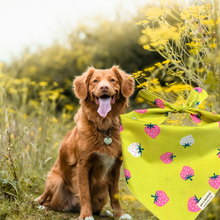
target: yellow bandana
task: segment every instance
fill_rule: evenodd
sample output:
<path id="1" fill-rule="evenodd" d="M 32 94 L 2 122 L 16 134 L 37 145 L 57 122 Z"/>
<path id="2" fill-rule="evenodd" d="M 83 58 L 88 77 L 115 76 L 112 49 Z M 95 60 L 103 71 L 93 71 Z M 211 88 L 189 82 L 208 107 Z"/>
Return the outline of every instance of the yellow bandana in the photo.
<path id="1" fill-rule="evenodd" d="M 121 133 L 122 147 L 125 176 L 127 185 L 130 190 L 142 204 L 146 206 L 152 213 L 162 220 L 188 220 L 195 219 L 200 212 L 205 208 L 217 192 L 220 186 L 220 115 L 194 108 L 208 97 L 206 91 L 196 86 L 191 92 L 185 105 L 176 106 L 165 101 L 150 93 L 145 90 L 139 92 L 140 96 L 160 107 L 160 108 L 145 109 L 133 111 L 127 114 L 121 115 L 121 120 L 122 124 L 120 129 Z M 184 126 L 168 125 L 162 124 L 167 118 L 170 112 L 177 113 L 188 113 L 192 119 L 198 126 Z"/>

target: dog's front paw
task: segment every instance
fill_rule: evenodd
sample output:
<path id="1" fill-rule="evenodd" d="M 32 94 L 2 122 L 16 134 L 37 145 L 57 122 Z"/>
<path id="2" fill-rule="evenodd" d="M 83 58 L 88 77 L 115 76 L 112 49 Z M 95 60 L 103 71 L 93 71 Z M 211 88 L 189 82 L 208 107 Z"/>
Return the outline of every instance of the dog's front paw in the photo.
<path id="1" fill-rule="evenodd" d="M 84 215 L 80 215 L 79 218 L 79 220 L 94 220 L 93 216 L 91 216 L 85 217 Z"/>
<path id="2" fill-rule="evenodd" d="M 131 216 L 127 214 L 123 214 L 119 219 L 120 220 L 129 220 L 133 218 Z"/>
<path id="3" fill-rule="evenodd" d="M 109 217 L 114 218 L 114 214 L 111 212 L 107 210 L 102 214 L 100 215 L 103 217 Z"/>
<path id="4" fill-rule="evenodd" d="M 40 205 L 36 207 L 40 210 L 46 210 L 46 207 L 42 205 Z"/>
<path id="5" fill-rule="evenodd" d="M 91 215 L 90 217 L 86 217 L 85 220 L 94 220 L 94 219 Z"/>

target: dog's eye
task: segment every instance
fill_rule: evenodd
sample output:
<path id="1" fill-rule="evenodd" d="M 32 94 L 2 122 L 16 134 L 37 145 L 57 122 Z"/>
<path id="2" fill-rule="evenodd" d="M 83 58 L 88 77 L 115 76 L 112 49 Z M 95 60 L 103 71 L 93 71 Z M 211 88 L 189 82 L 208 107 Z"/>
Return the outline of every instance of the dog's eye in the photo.
<path id="1" fill-rule="evenodd" d="M 99 81 L 96 79 L 92 82 L 96 82 L 95 83 Z"/>
<path id="2" fill-rule="evenodd" d="M 112 82 L 116 81 L 114 79 L 110 79 L 111 83 Z"/>

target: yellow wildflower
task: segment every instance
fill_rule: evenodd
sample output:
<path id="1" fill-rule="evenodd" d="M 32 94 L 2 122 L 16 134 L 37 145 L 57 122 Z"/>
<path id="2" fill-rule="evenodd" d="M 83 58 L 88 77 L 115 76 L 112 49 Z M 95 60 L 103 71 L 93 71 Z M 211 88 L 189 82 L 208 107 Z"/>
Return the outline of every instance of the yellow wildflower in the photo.
<path id="1" fill-rule="evenodd" d="M 57 87 L 59 84 L 57 82 L 53 82 L 53 85 Z"/>
<path id="2" fill-rule="evenodd" d="M 162 64 L 169 64 L 171 61 L 167 59 L 168 60 L 163 61 Z"/>
<path id="3" fill-rule="evenodd" d="M 145 45 L 142 47 L 146 50 L 149 50 L 150 49 L 150 45 L 148 44 L 146 45 Z"/>
<path id="4" fill-rule="evenodd" d="M 64 106 L 68 111 L 72 111 L 74 109 L 73 105 L 67 104 Z"/>
<path id="5" fill-rule="evenodd" d="M 43 82 L 39 82 L 39 86 L 42 86 L 43 87 L 48 85 L 48 82 L 42 81 Z"/>
<path id="6" fill-rule="evenodd" d="M 158 63 L 154 64 L 155 66 L 160 67 L 162 65 L 159 61 Z"/>
<path id="7" fill-rule="evenodd" d="M 59 144 L 59 142 L 56 142 L 53 147 L 54 150 Z"/>
<path id="8" fill-rule="evenodd" d="M 58 99 L 59 96 L 59 92 L 54 90 L 49 92 L 53 95 L 51 95 L 50 94 L 49 99 L 54 100 Z"/>
<path id="9" fill-rule="evenodd" d="M 57 123 L 57 119 L 55 118 L 53 118 L 53 122 L 56 123 Z"/>
<path id="10" fill-rule="evenodd" d="M 132 195 L 123 195 L 121 199 L 122 199 L 122 201 L 128 200 L 132 201 L 135 201 L 137 199 Z"/>
<path id="11" fill-rule="evenodd" d="M 119 194 L 117 192 L 114 196 L 115 199 L 119 199 Z"/>

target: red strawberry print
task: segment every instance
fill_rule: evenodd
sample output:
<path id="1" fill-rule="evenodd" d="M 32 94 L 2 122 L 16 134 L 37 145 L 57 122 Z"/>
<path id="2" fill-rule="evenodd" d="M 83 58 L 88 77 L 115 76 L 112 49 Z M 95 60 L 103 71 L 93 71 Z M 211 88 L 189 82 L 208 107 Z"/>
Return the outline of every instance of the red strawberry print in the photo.
<path id="1" fill-rule="evenodd" d="M 160 160 L 161 159 L 163 163 L 170 164 L 172 161 L 173 163 L 173 158 L 177 156 L 172 155 L 174 154 L 170 152 L 168 152 L 163 154 L 160 156 Z"/>
<path id="2" fill-rule="evenodd" d="M 156 191 L 156 192 L 154 196 L 152 194 L 151 197 L 154 197 L 154 204 L 160 207 L 164 206 L 169 200 L 169 199 L 165 192 L 160 190 Z"/>
<path id="3" fill-rule="evenodd" d="M 220 149 L 218 149 L 219 152 L 217 154 L 220 159 Z"/>
<path id="4" fill-rule="evenodd" d="M 209 181 L 209 185 L 216 189 L 219 189 L 220 185 L 220 176 L 219 175 L 215 175 L 215 172 L 213 175 L 215 176 L 210 177 Z"/>
<path id="5" fill-rule="evenodd" d="M 155 138 L 160 134 L 160 127 L 156 125 L 154 125 L 150 123 L 151 124 L 145 124 L 146 128 L 145 126 L 145 131 L 150 137 L 154 139 Z"/>
<path id="6" fill-rule="evenodd" d="M 152 101 L 153 104 L 161 108 L 165 108 L 165 106 L 162 100 L 160 99 L 155 99 L 153 103 Z"/>
<path id="7" fill-rule="evenodd" d="M 190 116 L 195 123 L 200 123 L 201 121 L 201 115 L 197 114 L 191 114 Z"/>
<path id="8" fill-rule="evenodd" d="M 199 93 L 200 93 L 204 90 L 203 89 L 199 87 L 195 87 L 194 90 L 195 90 Z"/>
<path id="9" fill-rule="evenodd" d="M 191 212 L 197 212 L 201 210 L 197 205 L 201 199 L 202 198 L 198 199 L 196 196 L 196 195 L 192 197 L 188 200 L 188 210 Z"/>
<path id="10" fill-rule="evenodd" d="M 120 124 L 120 132 L 124 131 L 123 130 L 123 126 L 124 125 Z"/>
<path id="11" fill-rule="evenodd" d="M 124 170 L 125 176 L 127 184 L 128 184 L 128 180 L 131 178 L 131 174 L 129 170 L 125 169 Z"/>
<path id="12" fill-rule="evenodd" d="M 188 180 L 189 178 L 191 182 L 192 180 L 193 175 L 194 177 L 194 170 L 190 167 L 188 166 L 184 166 L 180 174 L 180 177 L 184 180 Z"/>
<path id="13" fill-rule="evenodd" d="M 144 148 L 141 148 L 141 142 L 140 144 L 138 143 L 133 143 L 129 145 L 128 150 L 134 157 L 137 157 L 142 156 L 142 150 L 144 150 Z"/>
<path id="14" fill-rule="evenodd" d="M 219 130 L 220 128 L 220 121 L 218 122 L 219 126 Z"/>
<path id="15" fill-rule="evenodd" d="M 183 146 L 185 147 L 183 148 L 190 147 L 195 143 L 193 142 L 195 142 L 193 137 L 191 136 L 193 135 L 189 135 L 184 137 L 180 140 L 180 144 Z"/>
<path id="16" fill-rule="evenodd" d="M 143 114 L 147 112 L 148 109 L 138 109 L 140 110 L 135 110 L 135 112 Z"/>

